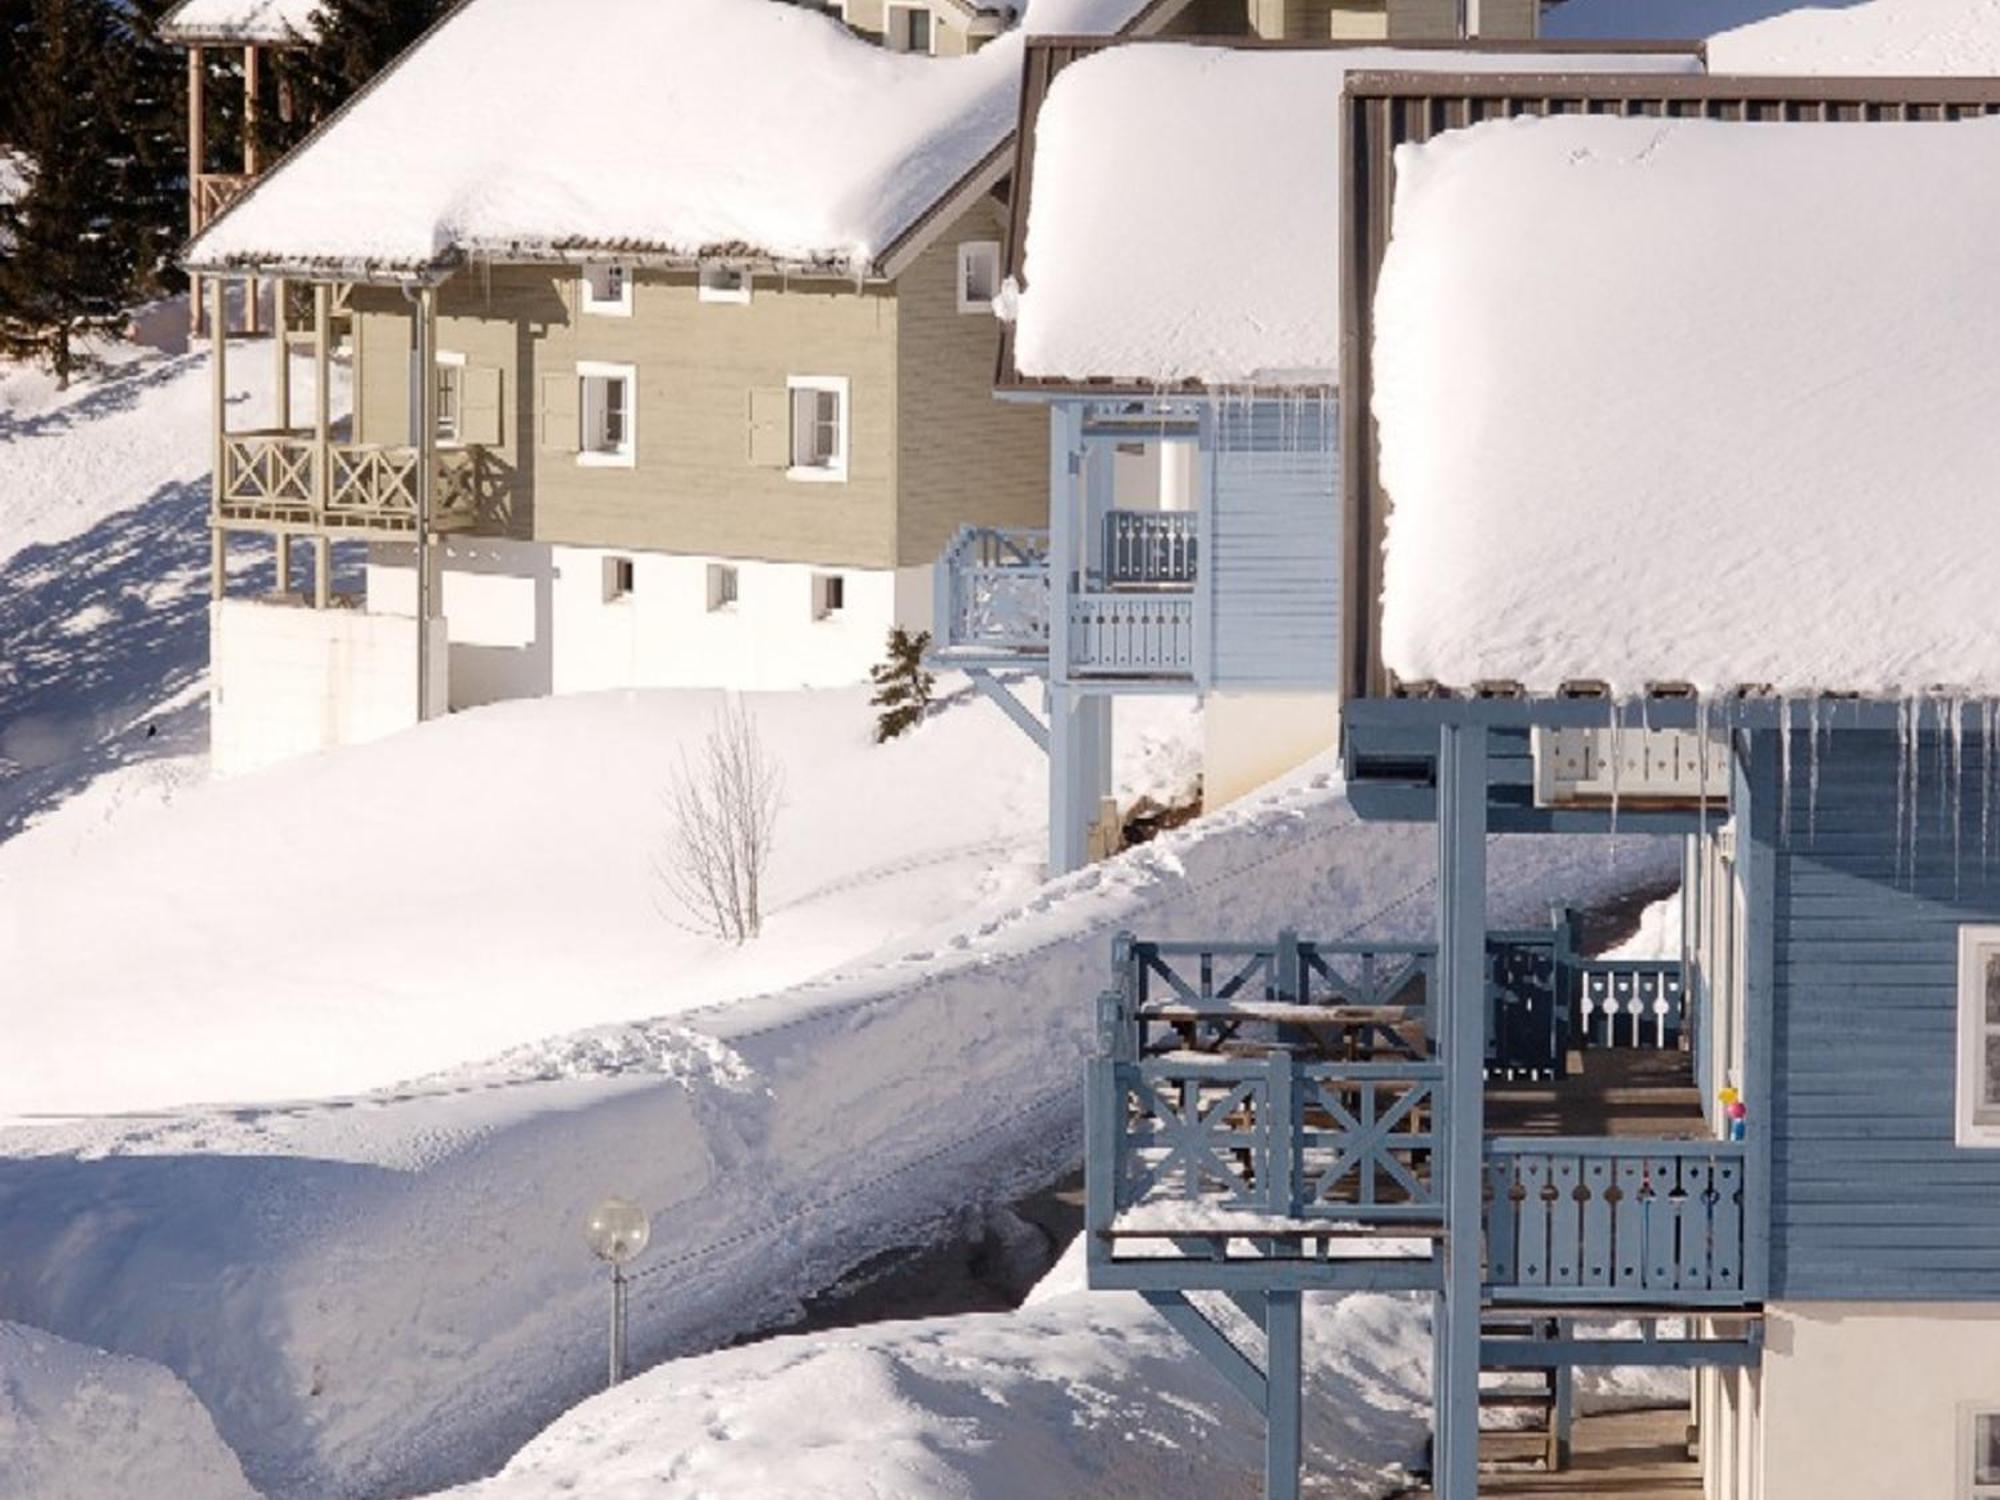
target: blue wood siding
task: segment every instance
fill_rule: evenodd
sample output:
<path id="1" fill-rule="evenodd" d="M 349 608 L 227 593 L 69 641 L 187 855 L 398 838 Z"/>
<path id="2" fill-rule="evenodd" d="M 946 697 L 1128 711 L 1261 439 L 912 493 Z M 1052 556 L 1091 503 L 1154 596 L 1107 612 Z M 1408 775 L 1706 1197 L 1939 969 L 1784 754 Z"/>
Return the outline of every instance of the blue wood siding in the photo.
<path id="1" fill-rule="evenodd" d="M 2000 1299 L 2000 1150 L 1961 1149 L 1954 1144 L 1957 927 L 2000 919 L 2000 806 L 1994 809 L 1993 849 L 1983 857 L 1980 746 L 1968 733 L 1956 792 L 1935 736 L 1920 739 L 1912 857 L 1909 821 L 1898 834 L 1898 737 L 1892 733 L 1842 732 L 1819 747 L 1817 808 L 1813 811 L 1808 737 L 1794 733 L 1787 820 L 1775 833 L 1773 1101 L 1750 1100 L 1753 1129 L 1764 1116 L 1773 1132 L 1772 1295 L 1791 1299 Z"/>
<path id="2" fill-rule="evenodd" d="M 1331 399 L 1226 401 L 1216 415 L 1212 502 L 1212 683 L 1220 689 L 1333 690 L 1337 675 L 1340 522 L 1337 499 L 1337 407 Z"/>

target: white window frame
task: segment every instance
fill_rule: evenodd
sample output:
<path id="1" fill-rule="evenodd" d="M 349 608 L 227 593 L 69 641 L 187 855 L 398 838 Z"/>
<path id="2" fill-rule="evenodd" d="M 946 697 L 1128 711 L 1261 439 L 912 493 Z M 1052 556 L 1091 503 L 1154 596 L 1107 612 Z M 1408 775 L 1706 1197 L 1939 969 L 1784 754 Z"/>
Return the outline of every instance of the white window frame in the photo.
<path id="1" fill-rule="evenodd" d="M 707 609 L 709 613 L 727 613 L 736 611 L 740 598 L 741 581 L 739 569 L 733 564 L 712 562 L 707 565 L 706 578 Z M 728 598 L 724 597 L 723 581 L 725 577 L 729 580 Z"/>
<path id="2" fill-rule="evenodd" d="M 753 276 L 749 266 L 736 262 L 702 262 L 698 267 L 697 276 L 698 300 L 704 303 L 746 305 L 752 300 Z M 734 271 L 741 277 L 741 285 L 734 289 L 711 287 L 707 279 L 710 272 L 715 270 Z"/>
<path id="3" fill-rule="evenodd" d="M 992 271 L 991 282 L 997 296 L 1003 269 L 1000 241 L 995 240 L 962 241 L 957 247 L 957 270 L 956 293 L 957 309 L 959 313 L 991 313 L 994 300 L 990 297 L 982 300 L 969 297 L 967 293 L 968 267 L 975 255 L 983 257 L 990 256 Z"/>
<path id="4" fill-rule="evenodd" d="M 895 36 L 894 13 L 900 11 L 905 13 L 922 12 L 928 16 L 927 46 L 919 54 L 917 49 L 907 46 L 891 46 L 890 50 L 918 55 L 936 55 L 938 18 L 930 5 L 926 3 L 897 4 L 895 0 L 890 0 L 883 7 L 883 30 L 885 45 Z M 906 21 L 903 36 L 907 38 L 908 30 Z"/>
<path id="5" fill-rule="evenodd" d="M 2000 1396 L 1991 1400 L 1965 1403 L 1959 1408 L 1958 1437 L 1958 1458 L 1955 1469 L 1958 1482 L 1956 1491 L 1958 1500 L 2000 1500 L 2000 1481 L 1981 1482 L 1977 1477 L 1977 1425 L 1983 1417 L 2000 1424 Z"/>
<path id="6" fill-rule="evenodd" d="M 582 312 L 603 316 L 628 317 L 632 316 L 633 266 L 623 262 L 602 262 L 584 266 L 579 273 L 580 303 Z M 593 272 L 617 271 L 620 276 L 620 295 L 612 298 L 599 298 L 592 280 Z"/>
<path id="7" fill-rule="evenodd" d="M 1985 1011 L 1985 976 L 1988 958 L 2000 959 L 2000 925 L 1968 925 L 1959 927 L 1957 978 L 1957 1033 L 1956 1140 L 1959 1147 L 2000 1148 L 2000 1100 L 1988 1101 L 1983 1097 L 1986 1082 L 1985 1049 L 1990 1036 L 2000 1036 L 2000 1024 L 1987 1022 Z"/>
<path id="8" fill-rule="evenodd" d="M 634 467 L 636 462 L 636 436 L 638 391 L 634 365 L 580 360 L 576 365 L 578 437 L 577 464 L 587 467 Z M 595 380 L 624 380 L 627 395 L 622 446 L 614 450 L 593 449 L 586 444 L 591 434 L 585 429 L 589 418 L 588 382 Z"/>
<path id="9" fill-rule="evenodd" d="M 803 390 L 836 393 L 839 397 L 836 450 L 830 462 L 824 465 L 806 465 L 791 461 L 786 471 L 789 478 L 806 482 L 847 482 L 850 457 L 849 443 L 851 411 L 849 378 L 842 376 L 795 376 L 787 377 L 787 452 L 795 458 L 798 451 L 796 423 L 797 405 L 796 393 Z"/>
<path id="10" fill-rule="evenodd" d="M 845 589 L 846 576 L 838 572 L 814 572 L 811 576 L 811 609 L 813 621 L 820 622 L 837 619 L 846 614 L 847 604 Z M 837 590 L 841 596 L 838 604 L 830 603 L 831 595 Z"/>

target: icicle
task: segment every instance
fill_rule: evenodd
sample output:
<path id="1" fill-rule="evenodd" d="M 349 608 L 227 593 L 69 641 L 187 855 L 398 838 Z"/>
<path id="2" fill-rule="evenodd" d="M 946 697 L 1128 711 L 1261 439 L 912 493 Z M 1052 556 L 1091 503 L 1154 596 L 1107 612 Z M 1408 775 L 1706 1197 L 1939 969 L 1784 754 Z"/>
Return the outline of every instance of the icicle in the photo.
<path id="1" fill-rule="evenodd" d="M 1613 696 L 1609 699 L 1610 707 L 1609 741 L 1610 753 L 1610 855 L 1615 861 L 1620 805 L 1620 776 L 1622 768 L 1622 716 L 1620 702 Z"/>
<path id="2" fill-rule="evenodd" d="M 1792 798 L 1792 739 L 1789 701 L 1781 694 L 1777 699 L 1780 764 L 1779 827 L 1781 846 L 1788 846 L 1790 841 Z"/>
<path id="3" fill-rule="evenodd" d="M 1982 873 L 1986 872 L 1990 857 L 1991 812 L 1994 769 L 1993 761 L 1996 700 L 1988 698 L 1981 703 L 1981 845 Z"/>
<path id="4" fill-rule="evenodd" d="M 1695 705 L 1695 746 L 1697 758 L 1697 783 L 1698 833 L 1704 843 L 1707 835 L 1709 751 L 1708 720 L 1708 699 L 1697 690 Z"/>
<path id="5" fill-rule="evenodd" d="M 1809 756 L 1808 775 L 1808 845 L 1816 845 L 1816 822 L 1820 768 L 1820 742 L 1823 712 L 1828 706 L 1823 697 L 1816 695 L 1809 699 L 1808 730 L 1808 752 Z"/>
<path id="6" fill-rule="evenodd" d="M 1903 879 L 1904 863 L 1905 824 L 1909 815 L 1909 701 L 1906 697 L 1897 704 L 1897 793 L 1895 835 L 1895 879 L 1899 884 Z"/>
<path id="7" fill-rule="evenodd" d="M 1948 830 L 1946 825 L 1950 807 L 1949 789 L 1946 784 L 1948 773 L 1948 733 L 1943 718 L 1949 700 L 1941 696 L 1934 696 L 1931 700 L 1939 720 L 1934 751 L 1939 787 L 1938 825 L 1941 845 Z"/>

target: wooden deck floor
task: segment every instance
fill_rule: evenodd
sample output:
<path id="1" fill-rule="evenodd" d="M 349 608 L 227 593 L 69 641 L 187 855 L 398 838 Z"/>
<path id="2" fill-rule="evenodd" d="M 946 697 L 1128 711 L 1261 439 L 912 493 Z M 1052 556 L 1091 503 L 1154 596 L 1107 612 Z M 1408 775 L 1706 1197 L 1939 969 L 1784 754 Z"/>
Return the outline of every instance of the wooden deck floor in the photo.
<path id="1" fill-rule="evenodd" d="M 1528 1470 L 1482 1471 L 1478 1485 L 1482 1500 L 1638 1500 L 1687 1500 L 1702 1494 L 1699 1466 L 1685 1457 L 1686 1409 L 1607 1414 L 1578 1418 L 1573 1426 L 1571 1467 L 1554 1475 Z M 1397 1500 L 1417 1500 L 1432 1493 L 1426 1489 L 1407 1492 Z"/>
<path id="2" fill-rule="evenodd" d="M 1535 1084 L 1488 1083 L 1485 1126 L 1489 1134 L 1693 1139 L 1707 1136 L 1690 1055 L 1684 1052 L 1601 1048 L 1583 1051 L 1580 1072 L 1557 1083 Z"/>
<path id="3" fill-rule="evenodd" d="M 1571 1467 L 1559 1473 L 1518 1472 L 1482 1474 L 1480 1486 L 1481 1497 L 1565 1497 L 1570 1500 L 1601 1496 L 1601 1500 L 1682 1500 L 1702 1493 L 1699 1465 L 1686 1458 L 1687 1411 L 1679 1409 L 1608 1414 L 1579 1418 L 1573 1426 Z"/>

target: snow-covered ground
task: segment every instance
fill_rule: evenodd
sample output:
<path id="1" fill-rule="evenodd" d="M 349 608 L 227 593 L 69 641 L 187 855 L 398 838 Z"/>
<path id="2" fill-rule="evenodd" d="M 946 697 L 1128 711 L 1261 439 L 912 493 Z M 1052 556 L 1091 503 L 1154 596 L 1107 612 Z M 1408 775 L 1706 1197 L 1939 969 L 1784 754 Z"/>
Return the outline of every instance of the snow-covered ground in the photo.
<path id="1" fill-rule="evenodd" d="M 199 1401 L 174 1374 L 154 1363 L 86 1348 L 31 1328 L 0 1322 L 0 1495 L 9 1500 L 105 1500 L 109 1497 L 157 1497 L 175 1500 L 255 1500 L 255 1494 Z"/>
<path id="2" fill-rule="evenodd" d="M 922 1240 L 971 1202 L 1003 1199 L 1057 1174 L 1077 1153 L 1082 1060 L 1111 937 L 1119 928 L 1248 938 L 1288 924 L 1325 934 L 1421 932 L 1430 921 L 1433 843 L 1423 828 L 1358 823 L 1324 768 L 1101 866 L 936 923 L 836 976 L 655 1021 L 594 1028 L 404 1087 L 348 1098 L 17 1128 L 0 1135 L 0 1315 L 168 1364 L 201 1396 L 252 1478 L 267 1494 L 328 1500 L 458 1482 L 492 1470 L 600 1378 L 603 1289 L 577 1231 L 589 1203 L 613 1189 L 635 1196 L 654 1213 L 654 1240 L 634 1289 L 634 1351 L 643 1361 L 708 1349 L 777 1320 L 872 1253 Z M 1495 922 L 1539 921 L 1552 897 L 1588 899 L 1675 874 L 1675 846 L 1632 840 L 1497 839 L 1492 857 Z M 285 978 L 311 958 L 340 959 L 338 939 L 273 962 L 271 1006 L 285 1004 Z M 185 910 L 199 913 L 226 872 L 178 870 Z"/>

